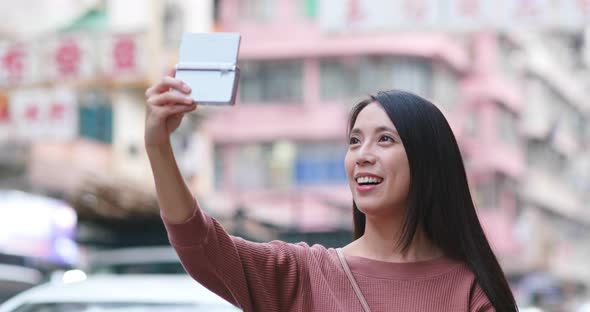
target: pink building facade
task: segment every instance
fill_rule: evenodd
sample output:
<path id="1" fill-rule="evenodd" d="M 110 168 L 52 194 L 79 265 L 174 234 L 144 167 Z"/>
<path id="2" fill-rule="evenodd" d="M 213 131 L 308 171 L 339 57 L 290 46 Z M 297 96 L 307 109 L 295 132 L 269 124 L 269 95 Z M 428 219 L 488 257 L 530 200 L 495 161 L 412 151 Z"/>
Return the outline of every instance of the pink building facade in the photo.
<path id="1" fill-rule="evenodd" d="M 351 199 L 346 182 L 343 165 L 347 116 L 351 106 L 368 94 L 393 88 L 411 91 L 433 100 L 446 115 L 460 144 L 480 216 L 493 246 L 504 261 L 517 256 L 519 246 L 512 229 L 518 205 L 517 186 L 524 172 L 524 162 L 517 121 L 523 105 L 523 95 L 504 60 L 505 40 L 491 32 L 464 36 L 430 32 L 426 33 L 358 32 L 327 33 L 319 27 L 318 1 L 248 1 L 224 0 L 217 3 L 216 31 L 241 33 L 240 65 L 242 70 L 238 103 L 236 107 L 209 116 L 203 128 L 210 138 L 214 151 L 215 173 L 213 179 L 216 198 L 224 198 L 225 208 L 231 211 L 241 207 L 250 218 L 301 231 L 326 231 L 351 227 Z"/>

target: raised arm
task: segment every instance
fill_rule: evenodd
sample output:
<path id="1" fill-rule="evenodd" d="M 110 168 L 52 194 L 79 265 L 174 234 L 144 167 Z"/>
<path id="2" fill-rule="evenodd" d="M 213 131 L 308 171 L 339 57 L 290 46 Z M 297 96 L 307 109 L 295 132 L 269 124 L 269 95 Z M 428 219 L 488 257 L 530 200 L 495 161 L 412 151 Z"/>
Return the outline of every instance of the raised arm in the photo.
<path id="1" fill-rule="evenodd" d="M 170 135 L 179 125 L 185 113 L 195 110 L 197 106 L 187 95 L 190 91 L 184 83 L 174 78 L 174 71 L 146 91 L 147 105 L 145 129 L 145 144 L 155 180 L 158 201 L 171 244 L 175 248 L 186 271 L 199 282 L 225 299 L 247 311 L 278 311 L 291 304 L 297 298 L 301 288 L 300 278 L 302 269 L 299 263 L 304 261 L 306 251 L 310 248 L 305 244 L 295 245 L 277 241 L 270 243 L 254 243 L 229 235 L 218 222 L 203 212 L 188 188 L 179 170 L 173 154 L 170 142 Z"/>
<path id="2" fill-rule="evenodd" d="M 180 223 L 188 219 L 194 213 L 195 200 L 181 174 L 173 154 L 170 141 L 170 134 L 178 128 L 182 119 L 185 114 L 196 109 L 196 104 L 187 94 L 191 91 L 188 85 L 174 78 L 175 71 L 172 71 L 169 76 L 165 77 L 146 91 L 147 104 L 145 126 L 145 145 L 154 177 L 158 201 L 163 217 L 173 223 Z"/>

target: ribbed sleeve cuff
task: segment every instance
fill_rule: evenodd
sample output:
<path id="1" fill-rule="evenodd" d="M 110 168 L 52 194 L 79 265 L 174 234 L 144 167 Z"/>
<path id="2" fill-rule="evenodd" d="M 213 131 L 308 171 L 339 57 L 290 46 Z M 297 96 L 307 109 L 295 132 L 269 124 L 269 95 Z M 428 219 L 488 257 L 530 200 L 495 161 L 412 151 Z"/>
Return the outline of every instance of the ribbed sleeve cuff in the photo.
<path id="1" fill-rule="evenodd" d="M 171 223 L 160 211 L 160 215 L 167 231 L 169 240 L 173 247 L 192 247 L 201 245 L 206 242 L 208 230 L 212 226 L 211 222 L 211 218 L 202 212 L 197 203 L 194 208 L 193 215 L 185 221 L 181 223 Z"/>

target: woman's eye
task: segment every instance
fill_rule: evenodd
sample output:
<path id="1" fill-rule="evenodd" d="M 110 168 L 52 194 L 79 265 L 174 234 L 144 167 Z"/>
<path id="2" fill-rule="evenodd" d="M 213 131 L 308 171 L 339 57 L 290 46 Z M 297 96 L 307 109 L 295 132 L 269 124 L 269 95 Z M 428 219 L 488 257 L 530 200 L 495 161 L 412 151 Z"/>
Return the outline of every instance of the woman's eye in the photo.
<path id="1" fill-rule="evenodd" d="M 380 140 L 381 141 L 385 141 L 394 142 L 394 139 L 390 136 L 385 135 L 381 137 Z"/>
<path id="2" fill-rule="evenodd" d="M 351 137 L 349 141 L 349 143 L 350 145 L 357 144 L 361 141 L 359 139 L 355 137 Z"/>

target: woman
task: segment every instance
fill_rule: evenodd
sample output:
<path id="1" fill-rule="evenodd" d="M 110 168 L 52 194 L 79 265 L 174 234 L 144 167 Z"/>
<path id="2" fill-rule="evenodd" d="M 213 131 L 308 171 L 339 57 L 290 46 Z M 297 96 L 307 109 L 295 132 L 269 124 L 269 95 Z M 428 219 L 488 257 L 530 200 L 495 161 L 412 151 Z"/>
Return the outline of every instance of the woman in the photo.
<path id="1" fill-rule="evenodd" d="M 229 235 L 217 221 L 203 213 L 179 173 L 170 145 L 169 136 L 178 126 L 184 114 L 197 108 L 187 94 L 191 91 L 184 83 L 173 78 L 173 73 L 146 91 L 147 106 L 145 142 L 154 175 L 161 212 L 170 240 L 188 273 L 199 282 L 229 301 L 248 311 L 517 311 L 514 299 L 504 275 L 479 223 L 469 190 L 461 156 L 453 134 L 443 115 L 431 102 L 410 93 L 398 91 L 382 92 L 358 104 L 352 111 L 348 129 L 349 145 L 345 160 L 346 171 L 353 198 L 354 241 L 341 249 L 326 248 L 320 245 L 290 244 L 284 242 L 254 243 Z"/>

